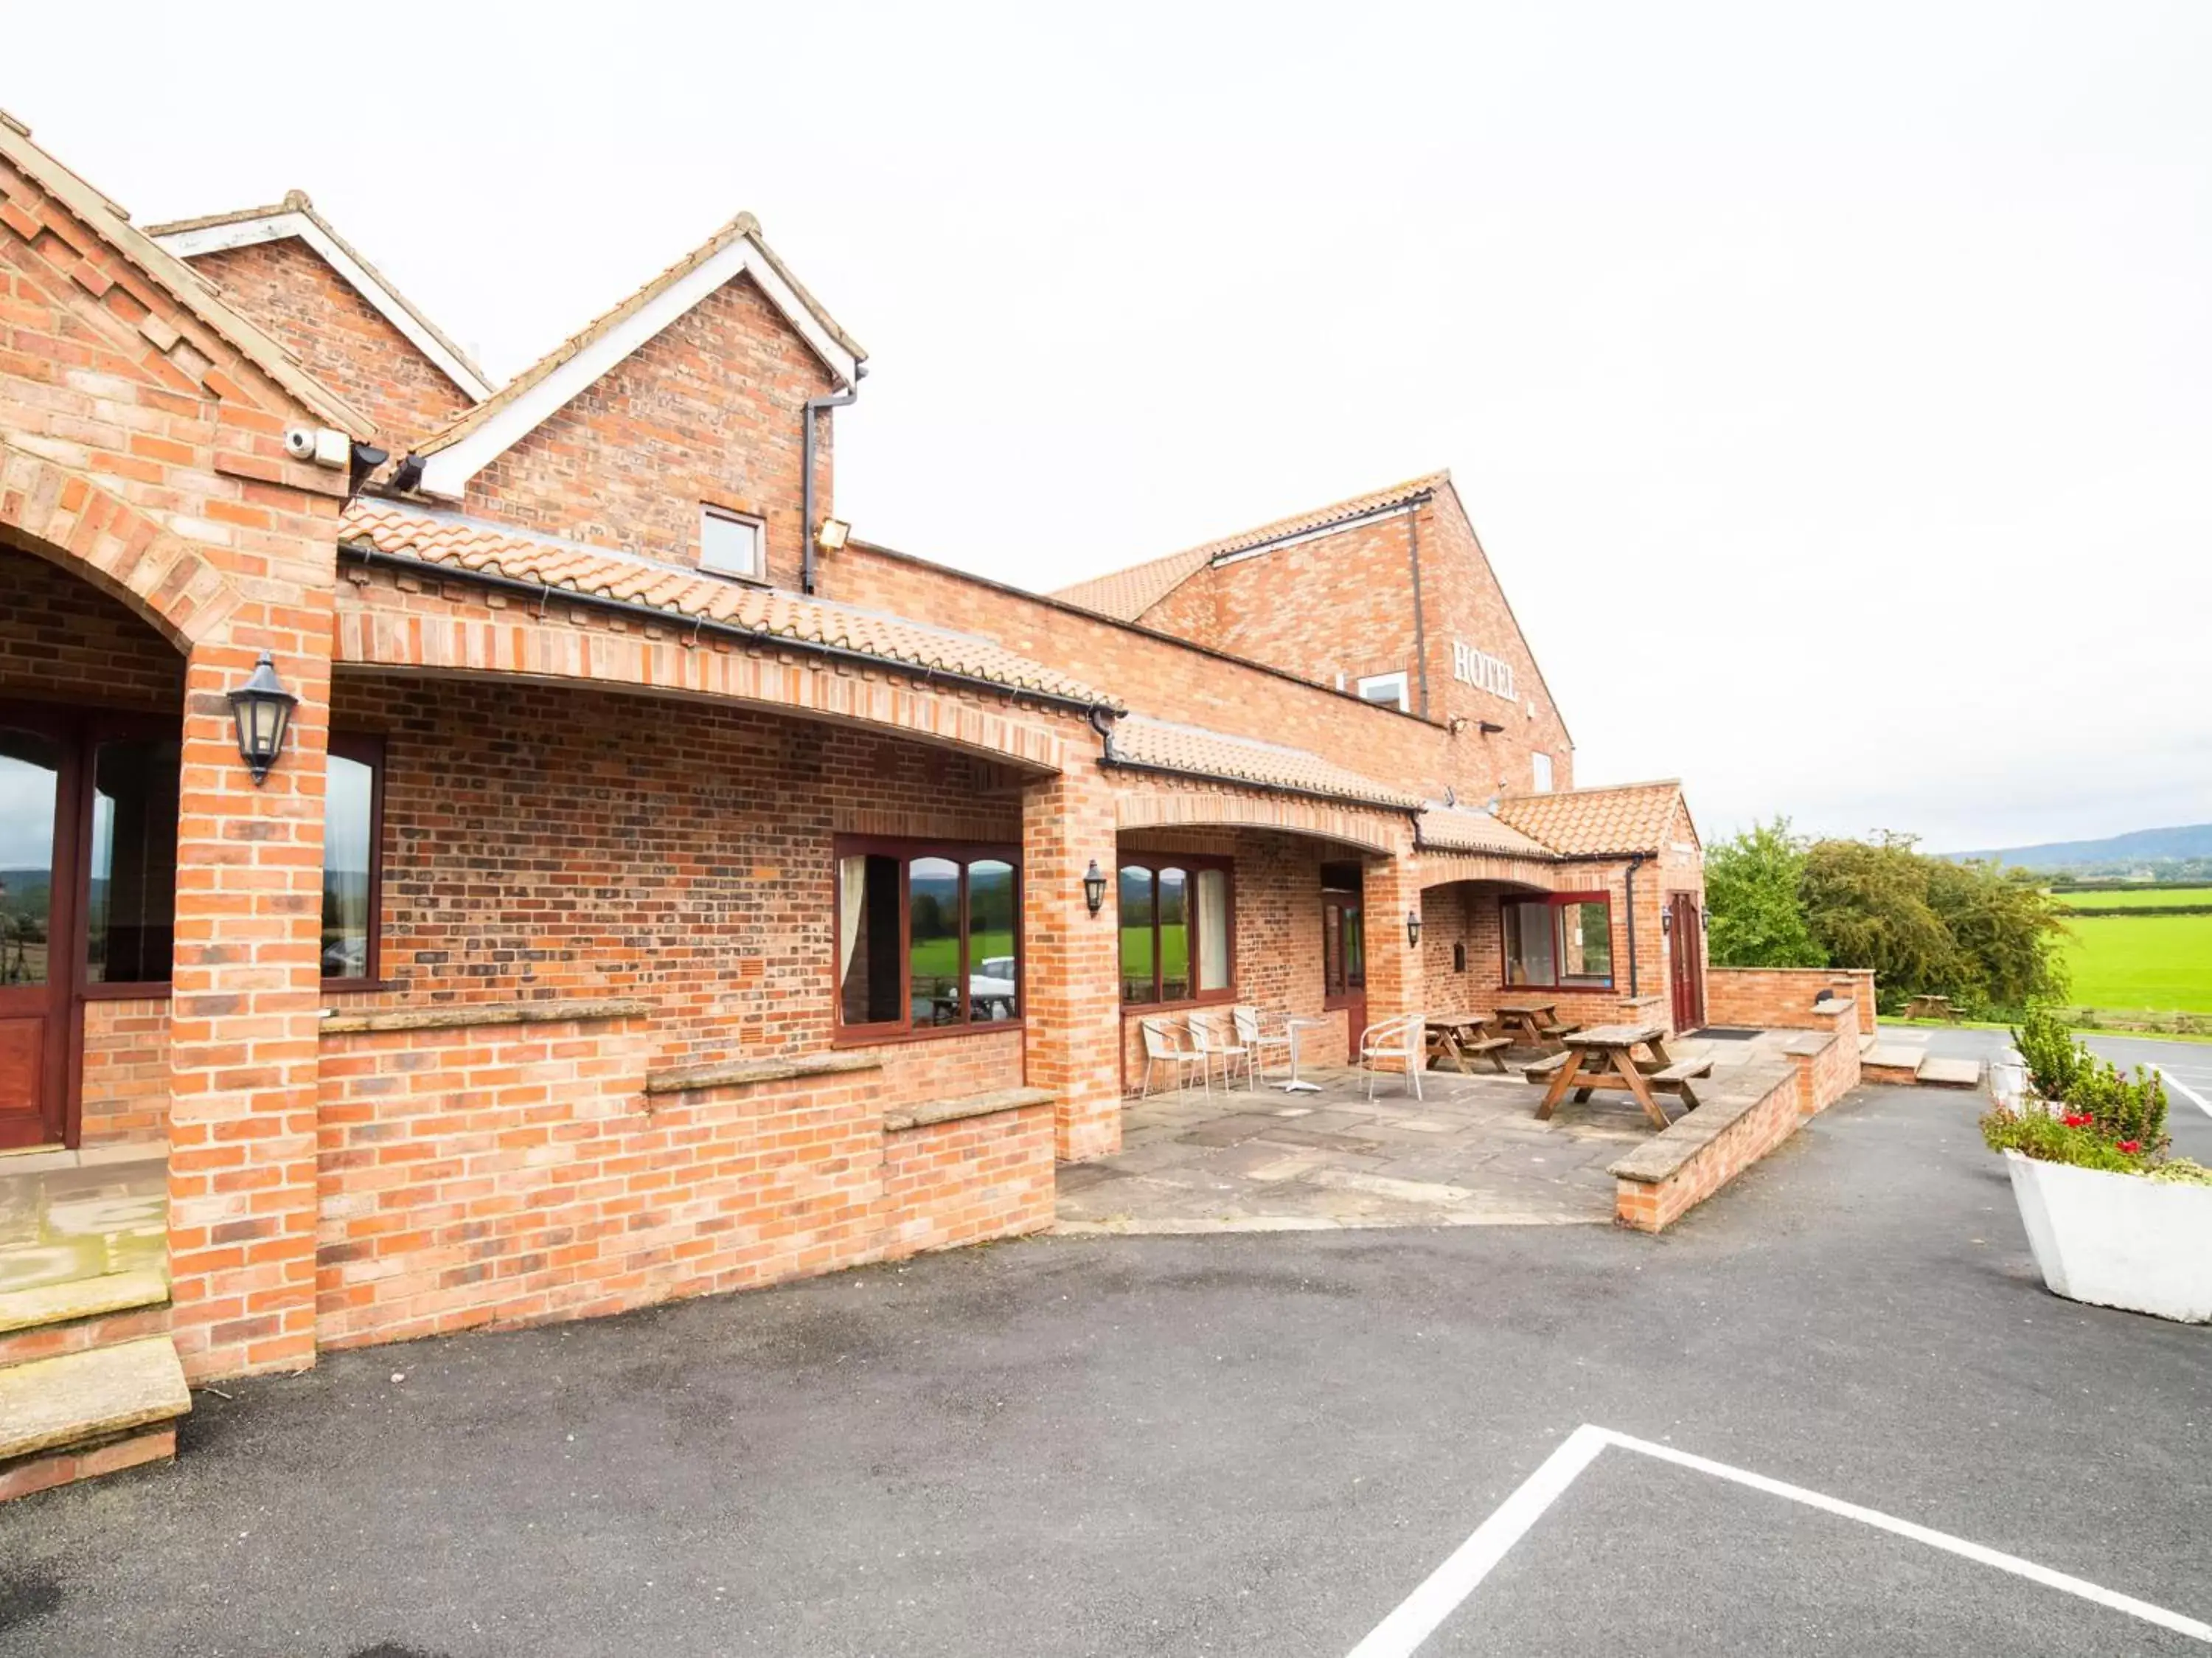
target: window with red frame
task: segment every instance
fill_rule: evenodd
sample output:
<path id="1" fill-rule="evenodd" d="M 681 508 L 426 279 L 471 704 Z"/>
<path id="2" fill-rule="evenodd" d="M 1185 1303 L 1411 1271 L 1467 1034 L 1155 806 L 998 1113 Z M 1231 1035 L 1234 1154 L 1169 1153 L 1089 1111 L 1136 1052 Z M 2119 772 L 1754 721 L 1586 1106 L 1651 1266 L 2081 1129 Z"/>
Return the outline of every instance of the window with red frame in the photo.
<path id="1" fill-rule="evenodd" d="M 1548 989 L 1602 989 L 1613 986 L 1613 964 L 1608 896 L 1599 893 L 1560 894 L 1502 900 L 1503 975 L 1507 986 Z"/>
<path id="2" fill-rule="evenodd" d="M 1012 848 L 911 841 L 839 839 L 836 844 L 836 1013 L 841 1034 L 852 1038 L 957 1030 L 1018 1020 L 1021 1014 L 1019 957 L 1020 906 L 1018 854 Z"/>

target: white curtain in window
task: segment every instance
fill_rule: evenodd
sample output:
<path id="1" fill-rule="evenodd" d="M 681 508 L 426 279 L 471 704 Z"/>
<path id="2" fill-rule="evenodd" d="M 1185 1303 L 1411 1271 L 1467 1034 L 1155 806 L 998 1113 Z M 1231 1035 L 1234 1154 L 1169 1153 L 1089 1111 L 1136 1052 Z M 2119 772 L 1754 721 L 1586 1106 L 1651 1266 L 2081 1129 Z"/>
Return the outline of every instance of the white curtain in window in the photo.
<path id="1" fill-rule="evenodd" d="M 839 981 L 841 987 L 849 974 L 866 896 L 866 856 L 848 855 L 839 859 L 840 898 Z"/>
<path id="2" fill-rule="evenodd" d="M 1224 871 L 1207 868 L 1196 872 L 1196 911 L 1200 956 L 1197 989 L 1201 991 L 1225 990 L 1230 984 L 1230 944 L 1227 923 L 1227 878 Z"/>

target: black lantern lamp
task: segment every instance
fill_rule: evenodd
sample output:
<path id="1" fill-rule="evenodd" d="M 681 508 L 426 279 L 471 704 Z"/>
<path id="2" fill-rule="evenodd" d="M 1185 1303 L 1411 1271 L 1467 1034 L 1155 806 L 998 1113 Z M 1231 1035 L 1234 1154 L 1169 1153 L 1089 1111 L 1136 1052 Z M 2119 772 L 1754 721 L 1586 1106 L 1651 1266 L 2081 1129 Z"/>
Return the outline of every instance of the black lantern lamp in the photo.
<path id="1" fill-rule="evenodd" d="M 1417 910 L 1408 910 L 1406 923 L 1409 948 L 1418 948 L 1424 923 Z"/>
<path id="2" fill-rule="evenodd" d="M 251 771 L 257 787 L 263 783 L 281 751 L 289 716 L 298 700 L 277 680 L 271 653 L 264 649 L 254 671 L 245 684 L 228 693 L 236 726 L 240 754 Z"/>
<path id="3" fill-rule="evenodd" d="M 1094 858 L 1090 863 L 1082 882 L 1085 899 L 1090 913 L 1096 915 L 1102 910 L 1108 880 L 1102 871 Z"/>

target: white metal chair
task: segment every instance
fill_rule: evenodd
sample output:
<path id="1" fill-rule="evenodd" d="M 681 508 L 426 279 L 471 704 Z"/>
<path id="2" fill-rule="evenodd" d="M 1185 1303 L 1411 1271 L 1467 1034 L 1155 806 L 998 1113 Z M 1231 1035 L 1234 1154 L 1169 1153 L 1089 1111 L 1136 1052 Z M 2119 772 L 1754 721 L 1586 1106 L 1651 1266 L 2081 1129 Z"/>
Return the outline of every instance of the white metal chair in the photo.
<path id="1" fill-rule="evenodd" d="M 1249 1065 L 1254 1070 L 1267 1064 L 1270 1052 L 1279 1052 L 1288 1064 L 1291 1044 L 1287 1027 L 1272 1033 L 1262 1030 L 1261 1010 L 1247 1003 L 1232 1006 L 1231 1017 L 1238 1042 L 1250 1053 Z"/>
<path id="2" fill-rule="evenodd" d="M 1155 1064 L 1166 1064 L 1174 1076 L 1178 1093 L 1187 1088 L 1188 1068 L 1196 1066 L 1210 1095 L 1209 1068 L 1204 1055 L 1185 1045 L 1166 1017 L 1144 1019 L 1139 1021 L 1145 1052 L 1145 1067 L 1140 1086 L 1140 1099 L 1148 1097 Z"/>
<path id="3" fill-rule="evenodd" d="M 1209 1068 L 1217 1058 L 1221 1062 L 1225 1093 L 1232 1089 L 1235 1071 L 1241 1066 L 1246 1071 L 1248 1091 L 1257 1088 L 1252 1072 L 1252 1051 L 1240 1042 L 1224 1034 L 1214 1022 L 1218 1015 L 1194 1012 L 1185 1016 L 1192 1044 Z"/>
<path id="4" fill-rule="evenodd" d="M 1401 1015 L 1370 1025 L 1362 1032 L 1359 1040 L 1360 1060 L 1368 1071 L 1368 1099 L 1373 1102 L 1377 1061 L 1395 1061 L 1402 1065 L 1410 1092 L 1416 1100 L 1422 1099 L 1420 1074 L 1426 1058 L 1425 1019 L 1422 1014 Z"/>

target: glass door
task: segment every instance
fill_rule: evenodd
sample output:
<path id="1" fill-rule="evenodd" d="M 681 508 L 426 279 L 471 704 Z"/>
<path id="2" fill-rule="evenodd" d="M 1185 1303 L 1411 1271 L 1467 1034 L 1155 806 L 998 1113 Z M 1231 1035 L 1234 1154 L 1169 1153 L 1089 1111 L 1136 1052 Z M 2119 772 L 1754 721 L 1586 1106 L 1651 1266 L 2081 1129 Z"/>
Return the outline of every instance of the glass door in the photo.
<path id="1" fill-rule="evenodd" d="M 75 782 L 70 747 L 54 722 L 39 711 L 0 707 L 0 1149 L 61 1143 L 66 1128 L 69 1066 L 70 948 L 76 934 L 74 836 L 66 832 Z"/>
<path id="2" fill-rule="evenodd" d="M 1367 1022 L 1364 976 L 1364 917 L 1360 875 L 1357 866 L 1324 866 L 1322 878 L 1324 1009 L 1346 1011 L 1346 1041 L 1355 1046 Z"/>

